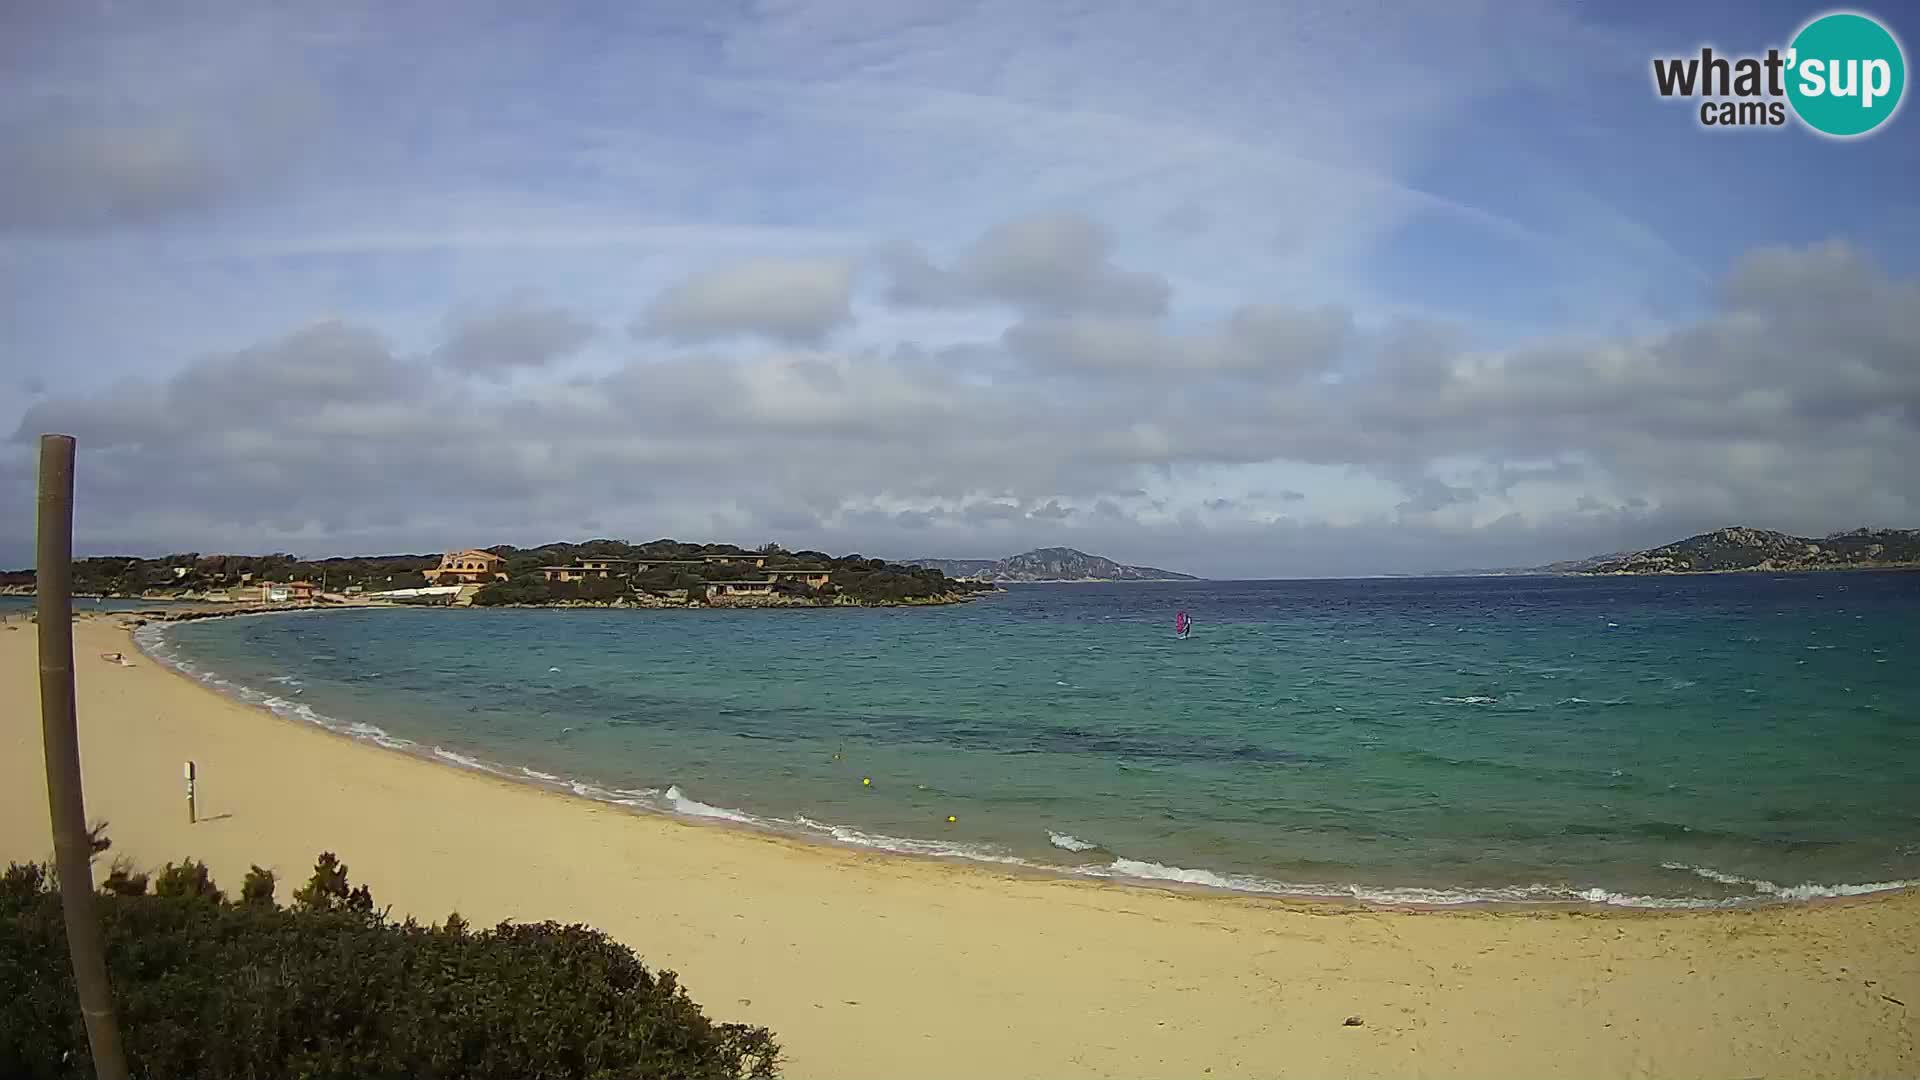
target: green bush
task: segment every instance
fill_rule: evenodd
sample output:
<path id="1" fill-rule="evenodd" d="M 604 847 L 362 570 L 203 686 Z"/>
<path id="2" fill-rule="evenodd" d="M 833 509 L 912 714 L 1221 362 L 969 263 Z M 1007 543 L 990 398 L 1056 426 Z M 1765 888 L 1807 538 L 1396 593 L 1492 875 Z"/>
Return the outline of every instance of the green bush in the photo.
<path id="1" fill-rule="evenodd" d="M 272 871 L 256 865 L 251 866 L 248 874 L 244 880 L 241 897 L 241 903 L 248 905 L 273 906 L 276 878 Z"/>
<path id="2" fill-rule="evenodd" d="M 554 598 L 549 583 L 536 573 L 532 575 L 503 582 L 497 582 L 484 586 L 473 595 L 472 604 L 479 606 L 491 606 L 509 604 L 535 604 L 547 602 Z"/>
<path id="3" fill-rule="evenodd" d="M 578 595 L 581 600 L 602 601 L 609 601 L 629 595 L 630 590 L 625 577 L 590 577 L 579 583 Z"/>
<path id="4" fill-rule="evenodd" d="M 332 852 L 324 852 L 317 859 L 314 873 L 307 884 L 294 892 L 294 903 L 299 910 L 311 912 L 351 911 L 366 913 L 372 912 L 372 899 L 365 885 L 356 888 L 350 887 L 347 865 L 338 861 Z"/>
<path id="5" fill-rule="evenodd" d="M 696 1080 L 776 1076 L 777 1046 L 766 1029 L 709 1021 L 669 972 L 650 972 L 629 949 L 584 926 L 505 924 L 475 933 L 455 914 L 443 928 L 391 921 L 373 911 L 367 889 L 350 887 L 345 866 L 323 854 L 296 908 L 273 905 L 270 874 L 255 866 L 238 904 L 221 903 L 202 863 L 169 866 L 156 878 L 171 894 L 107 893 L 97 901 L 122 1036 L 133 1075 L 145 1077 L 259 1078 L 593 1078 L 597 1080 Z M 60 901 L 44 867 L 12 865 L 0 878 L 0 1076 L 82 1080 L 93 1072 L 69 966 Z"/>
<path id="6" fill-rule="evenodd" d="M 156 896 L 168 898 L 186 898 L 210 901 L 217 904 L 224 900 L 224 893 L 214 885 L 206 865 L 187 858 L 179 865 L 168 863 L 154 880 L 154 892 Z M 134 890 L 136 894 L 145 890 Z"/>
<path id="7" fill-rule="evenodd" d="M 141 895 L 146 892 L 149 880 L 146 874 L 133 871 L 130 865 L 121 860 L 116 860 L 100 888 L 105 892 L 117 895 Z"/>

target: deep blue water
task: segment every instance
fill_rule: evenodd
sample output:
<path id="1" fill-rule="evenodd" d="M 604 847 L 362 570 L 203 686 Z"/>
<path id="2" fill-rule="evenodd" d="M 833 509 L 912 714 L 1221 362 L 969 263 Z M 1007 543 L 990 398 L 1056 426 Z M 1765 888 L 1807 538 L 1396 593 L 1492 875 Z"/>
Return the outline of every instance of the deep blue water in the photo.
<path id="1" fill-rule="evenodd" d="M 371 610 L 201 621 L 169 627 L 159 649 L 252 701 L 392 745 L 639 807 L 740 818 L 826 839 L 918 852 L 1030 862 L 1086 874 L 1183 880 L 1252 890 L 1386 899 L 1693 903 L 1806 897 L 1920 876 L 1920 572 L 1651 578 L 1503 578 L 1030 586 L 954 608 L 820 611 Z M 1177 610 L 1196 619 L 1190 639 L 1172 636 Z"/>

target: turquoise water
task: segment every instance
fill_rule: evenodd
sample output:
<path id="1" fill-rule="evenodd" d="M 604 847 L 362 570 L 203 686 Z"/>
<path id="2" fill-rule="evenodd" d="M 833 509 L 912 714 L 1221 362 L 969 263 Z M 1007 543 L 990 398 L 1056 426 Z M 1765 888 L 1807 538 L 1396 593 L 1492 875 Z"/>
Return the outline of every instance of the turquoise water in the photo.
<path id="1" fill-rule="evenodd" d="M 142 631 L 148 647 L 246 699 L 390 746 L 642 809 L 729 818 L 837 842 L 951 857 L 1024 862 L 1086 875 L 1181 881 L 1250 891 L 1420 902 L 1573 902 L 1665 906 L 1808 898 L 1920 879 L 1920 573 L 1655 578 L 1505 578 L 1018 587 L 970 605 L 939 609 L 778 611 L 366 610 L 201 621 Z M 1190 639 L 1171 634 L 1177 610 L 1196 619 Z"/>

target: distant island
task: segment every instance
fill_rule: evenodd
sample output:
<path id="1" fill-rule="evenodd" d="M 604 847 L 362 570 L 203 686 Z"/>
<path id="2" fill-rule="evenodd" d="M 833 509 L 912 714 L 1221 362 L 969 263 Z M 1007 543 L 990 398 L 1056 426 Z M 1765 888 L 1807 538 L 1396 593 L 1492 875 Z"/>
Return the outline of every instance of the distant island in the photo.
<path id="1" fill-rule="evenodd" d="M 158 558 L 91 557 L 73 563 L 73 589 L 78 596 L 298 605 L 383 602 L 411 604 L 773 607 L 880 606 L 960 603 L 993 589 L 987 582 L 951 579 L 940 570 L 853 555 L 832 556 L 816 551 L 789 552 L 774 543 L 749 551 L 733 545 L 688 543 L 665 539 L 637 545 L 618 540 L 603 539 L 526 548 L 502 545 L 441 553 L 300 559 L 292 555 L 175 554 Z M 0 572 L 0 594 L 31 594 L 34 588 L 34 570 Z"/>
<path id="2" fill-rule="evenodd" d="M 1048 547 L 997 560 L 945 559 L 908 559 L 910 565 L 941 571 L 950 579 L 998 583 L 1184 581 L 1201 580 L 1193 576 L 1155 568 L 1121 564 L 1109 559 L 1064 547 Z"/>
<path id="3" fill-rule="evenodd" d="M 1920 568 L 1920 529 L 1855 529 L 1818 538 L 1799 537 L 1780 532 L 1737 526 L 1717 530 L 1644 551 L 1610 554 L 1539 567 L 1534 572 L 1594 575 L 1630 575 L 1756 571 L 1799 571 L 1845 569 Z"/>

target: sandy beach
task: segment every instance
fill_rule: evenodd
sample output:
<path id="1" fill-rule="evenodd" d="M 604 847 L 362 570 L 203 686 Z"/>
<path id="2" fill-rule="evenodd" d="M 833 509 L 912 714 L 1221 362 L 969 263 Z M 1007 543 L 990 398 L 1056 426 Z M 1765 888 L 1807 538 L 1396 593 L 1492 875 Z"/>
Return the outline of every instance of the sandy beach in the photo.
<path id="1" fill-rule="evenodd" d="M 89 818 L 109 821 L 114 853 L 149 868 L 188 855 L 209 861 L 220 884 L 235 890 L 251 862 L 275 869 L 284 903 L 321 850 L 334 850 L 396 915 L 587 922 L 630 944 L 651 964 L 676 970 L 712 1016 L 770 1025 L 787 1050 L 786 1075 L 807 1080 L 901 1077 L 1895 1077 L 1920 1075 L 1920 896 L 1911 892 L 1810 905 L 1718 912 L 1408 912 L 1311 905 L 1025 876 L 831 848 L 621 811 L 351 742 L 229 701 L 140 655 L 117 620 L 90 617 L 75 623 L 79 712 Z M 14 618 L 0 636 L 0 858 L 25 861 L 49 856 L 33 628 Z M 186 758 L 198 763 L 202 821 L 189 825 L 180 771 Z M 132 667 L 100 660 L 103 652 L 124 652 Z"/>

